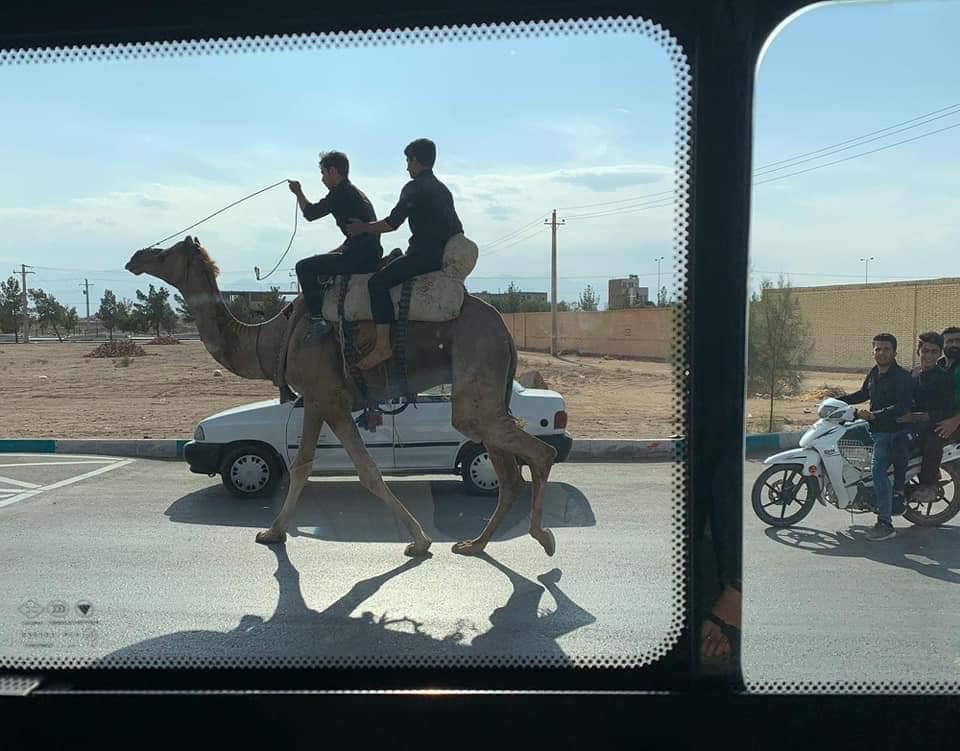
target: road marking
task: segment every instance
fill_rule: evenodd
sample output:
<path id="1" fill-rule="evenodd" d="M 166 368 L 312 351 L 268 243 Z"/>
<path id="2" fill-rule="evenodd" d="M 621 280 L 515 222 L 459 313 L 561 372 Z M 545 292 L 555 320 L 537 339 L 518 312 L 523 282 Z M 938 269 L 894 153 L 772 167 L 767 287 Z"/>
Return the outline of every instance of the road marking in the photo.
<path id="1" fill-rule="evenodd" d="M 122 460 L 83 474 L 45 486 L 31 485 L 31 487 L 37 489 L 31 489 L 0 501 L 0 508 L 5 507 L 47 491 L 58 489 L 72 484 L 119 468 L 135 462 L 135 459 L 130 459 Z M 23 484 L 18 481 L 16 484 Z"/>
<path id="2" fill-rule="evenodd" d="M 106 459 L 102 460 L 67 461 L 37 462 L 11 464 L 0 464 L 0 468 L 21 467 L 46 466 L 63 465 L 98 464 L 108 464 L 117 461 L 114 459 Z"/>
<path id="3" fill-rule="evenodd" d="M 33 489 L 40 488 L 41 485 L 14 479 L 0 476 L 0 482 L 8 483 L 21 488 Z"/>

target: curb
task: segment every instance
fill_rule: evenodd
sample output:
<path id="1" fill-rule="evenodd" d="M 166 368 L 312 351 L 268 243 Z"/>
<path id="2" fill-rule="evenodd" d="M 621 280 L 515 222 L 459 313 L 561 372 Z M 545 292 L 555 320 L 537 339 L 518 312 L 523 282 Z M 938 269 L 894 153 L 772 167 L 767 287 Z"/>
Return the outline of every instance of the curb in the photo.
<path id="1" fill-rule="evenodd" d="M 0 453 L 22 452 L 27 453 L 80 454 L 159 459 L 177 459 L 183 457 L 183 446 L 189 441 L 174 439 L 15 439 L 11 440 L 0 440 Z"/>
<path id="2" fill-rule="evenodd" d="M 83 454 L 160 459 L 179 459 L 183 457 L 183 447 L 189 441 L 174 439 L 12 439 L 0 441 L 0 453 L 22 452 L 29 453 Z M 617 461 L 634 460 L 674 460 L 682 449 L 682 441 L 670 439 L 655 440 L 619 439 L 575 439 L 567 460 L 572 462 L 603 460 Z"/>
<path id="3" fill-rule="evenodd" d="M 0 439 L 0 453 L 22 452 L 26 453 L 81 454 L 158 459 L 182 459 L 184 446 L 189 440 L 173 439 Z M 671 461 L 680 460 L 684 448 L 682 439 L 574 439 L 567 462 L 656 460 Z M 768 450 L 773 451 L 798 447 L 802 432 L 747 435 L 744 448 L 747 452 Z"/>
<path id="4" fill-rule="evenodd" d="M 582 462 L 599 460 L 616 461 L 645 460 L 660 460 L 673 461 L 681 458 L 683 447 L 683 439 L 575 439 L 566 461 L 571 462 Z"/>
<path id="5" fill-rule="evenodd" d="M 772 451 L 795 448 L 799 446 L 800 439 L 804 434 L 804 432 L 784 432 L 780 433 L 771 433 L 748 435 L 745 440 L 745 451 L 771 450 Z"/>

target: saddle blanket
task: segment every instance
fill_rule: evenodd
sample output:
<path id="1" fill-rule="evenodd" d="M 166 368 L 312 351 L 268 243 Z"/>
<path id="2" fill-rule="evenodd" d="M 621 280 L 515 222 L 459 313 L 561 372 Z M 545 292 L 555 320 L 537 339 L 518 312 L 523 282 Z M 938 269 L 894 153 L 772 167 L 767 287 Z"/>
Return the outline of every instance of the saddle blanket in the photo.
<path id="1" fill-rule="evenodd" d="M 412 286 L 408 321 L 442 322 L 452 320 L 459 315 L 466 291 L 464 284 L 466 277 L 476 266 L 479 252 L 477 245 L 462 234 L 456 234 L 448 241 L 444 250 L 441 270 L 415 276 Z M 348 321 L 372 320 L 370 298 L 367 283 L 372 274 L 353 274 L 350 278 L 344 304 L 344 318 Z M 338 275 L 324 296 L 322 313 L 325 319 L 331 322 L 338 321 L 337 303 L 340 291 L 340 279 Z M 399 302 L 403 285 L 397 285 L 390 290 L 395 316 L 399 318 Z"/>

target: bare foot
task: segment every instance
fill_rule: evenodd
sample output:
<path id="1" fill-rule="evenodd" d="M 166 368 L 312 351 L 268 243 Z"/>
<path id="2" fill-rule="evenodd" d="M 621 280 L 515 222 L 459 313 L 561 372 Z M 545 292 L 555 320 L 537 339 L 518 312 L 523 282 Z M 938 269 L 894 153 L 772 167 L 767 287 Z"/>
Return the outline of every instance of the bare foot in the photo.
<path id="1" fill-rule="evenodd" d="M 530 533 L 542 546 L 548 556 L 553 556 L 556 549 L 556 543 L 555 538 L 551 530 L 542 528 L 538 530 L 530 529 Z"/>
<path id="2" fill-rule="evenodd" d="M 707 618 L 701 626 L 701 654 L 705 657 L 724 657 L 732 653 L 732 645 L 720 625 Z M 731 586 L 727 586 L 711 609 L 712 615 L 735 629 L 739 630 L 741 626 L 741 618 L 742 596 L 740 592 Z"/>
<path id="3" fill-rule="evenodd" d="M 705 620 L 702 625 L 701 630 L 701 655 L 704 657 L 720 657 L 728 655 L 731 650 L 731 646 L 728 640 L 718 625 L 709 620 Z"/>
<path id="4" fill-rule="evenodd" d="M 392 350 L 388 347 L 382 349 L 376 348 L 372 351 L 362 360 L 358 363 L 358 367 L 362 370 L 368 370 L 391 358 L 392 356 Z"/>
<path id="5" fill-rule="evenodd" d="M 257 543 L 264 544 L 283 544 L 286 540 L 286 532 L 270 529 L 258 533 L 255 538 Z"/>
<path id="6" fill-rule="evenodd" d="M 452 547 L 452 551 L 457 554 L 464 555 L 478 555 L 482 553 L 486 545 L 478 540 L 470 540 L 457 543 Z"/>
<path id="7" fill-rule="evenodd" d="M 404 554 L 410 557 L 421 557 L 427 554 L 432 543 L 432 540 L 428 537 L 424 536 L 421 540 L 417 540 L 409 544 L 405 549 Z"/>

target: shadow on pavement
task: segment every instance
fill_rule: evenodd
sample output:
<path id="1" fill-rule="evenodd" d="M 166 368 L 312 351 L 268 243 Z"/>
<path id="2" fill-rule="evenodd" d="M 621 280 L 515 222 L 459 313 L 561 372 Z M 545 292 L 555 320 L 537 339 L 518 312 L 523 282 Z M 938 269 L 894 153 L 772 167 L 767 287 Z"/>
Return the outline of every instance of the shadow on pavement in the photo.
<path id="1" fill-rule="evenodd" d="M 278 562 L 274 575 L 280 588 L 276 610 L 267 620 L 257 615 L 243 615 L 235 628 L 228 632 L 202 630 L 177 632 L 139 642 L 111 653 L 96 661 L 91 667 L 129 665 L 149 658 L 171 666 L 186 661 L 198 665 L 232 658 L 247 664 L 284 658 L 297 660 L 299 664 L 389 664 L 405 657 L 441 659 L 454 664 L 481 659 L 516 657 L 542 660 L 556 666 L 570 662 L 556 639 L 596 620 L 594 616 L 569 599 L 557 586 L 563 574 L 556 568 L 538 577 L 539 584 L 521 575 L 488 555 L 478 556 L 507 576 L 514 589 L 507 602 L 489 615 L 489 624 L 460 623 L 454 631 L 438 638 L 423 631 L 422 624 L 407 617 L 363 611 L 355 618 L 352 613 L 389 581 L 421 565 L 427 559 L 413 559 L 382 574 L 357 582 L 347 593 L 319 612 L 306 605 L 300 586 L 300 575 L 289 559 L 285 546 L 270 546 Z M 557 603 L 556 611 L 543 613 L 540 603 L 544 591 L 549 591 Z M 465 640 L 468 631 L 484 631 L 467 644 Z"/>
<path id="2" fill-rule="evenodd" d="M 289 534 L 340 542 L 409 542 L 409 537 L 402 525 L 383 503 L 355 481 L 308 483 L 294 513 Z M 460 481 L 408 481 L 388 484 L 436 543 L 452 542 L 473 538 L 481 532 L 496 507 L 496 498 L 470 495 L 463 490 Z M 172 522 L 267 529 L 282 505 L 283 498 L 240 500 L 218 485 L 188 494 L 174 502 L 165 512 Z M 544 501 L 544 526 L 551 528 L 595 526 L 596 522 L 590 503 L 581 491 L 568 483 L 548 483 Z M 512 539 L 526 535 L 529 527 L 530 492 L 529 485 L 505 518 L 493 540 Z"/>
<path id="3" fill-rule="evenodd" d="M 769 539 L 792 548 L 807 550 L 813 554 L 840 557 L 856 557 L 914 571 L 918 574 L 951 583 L 960 583 L 960 527 L 951 526 L 935 527 L 925 527 L 913 526 L 897 529 L 898 535 L 894 539 L 878 542 L 869 542 L 864 538 L 870 527 L 863 525 L 854 525 L 843 531 L 829 532 L 806 527 L 768 528 L 764 532 Z"/>

